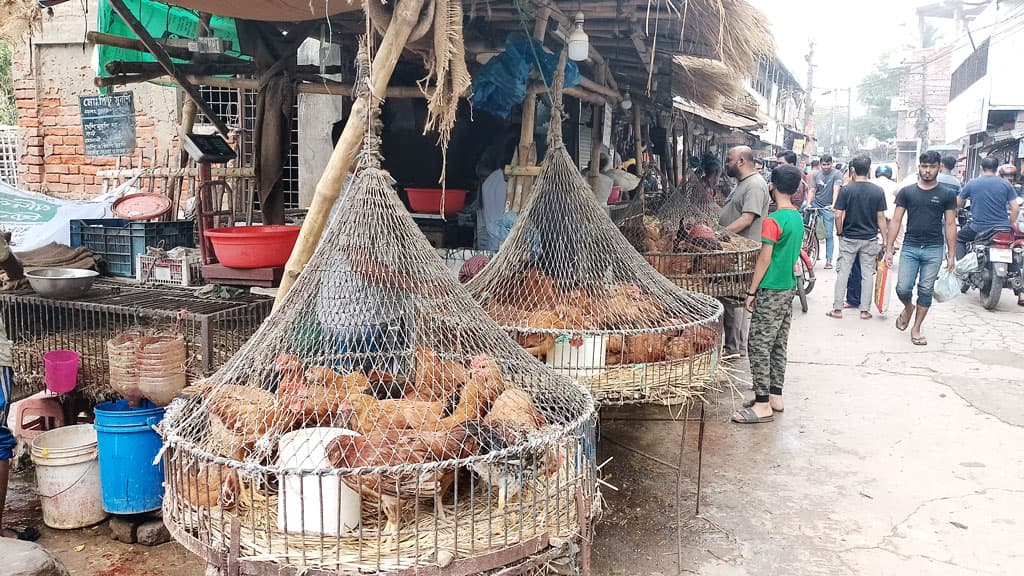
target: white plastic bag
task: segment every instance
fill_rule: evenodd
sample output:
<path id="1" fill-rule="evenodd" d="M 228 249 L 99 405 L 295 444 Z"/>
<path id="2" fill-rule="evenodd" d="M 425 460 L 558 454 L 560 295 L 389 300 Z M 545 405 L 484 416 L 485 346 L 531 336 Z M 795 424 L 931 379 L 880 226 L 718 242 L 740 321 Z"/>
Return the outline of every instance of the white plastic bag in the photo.
<path id="1" fill-rule="evenodd" d="M 948 302 L 961 294 L 961 289 L 960 282 L 956 274 L 945 269 L 943 269 L 939 274 L 934 287 L 934 299 L 939 302 Z"/>
<path id="2" fill-rule="evenodd" d="M 973 252 L 969 252 L 963 257 L 958 260 L 955 265 L 955 272 L 958 276 L 963 277 L 969 274 L 974 273 L 979 271 L 980 267 L 977 254 Z"/>

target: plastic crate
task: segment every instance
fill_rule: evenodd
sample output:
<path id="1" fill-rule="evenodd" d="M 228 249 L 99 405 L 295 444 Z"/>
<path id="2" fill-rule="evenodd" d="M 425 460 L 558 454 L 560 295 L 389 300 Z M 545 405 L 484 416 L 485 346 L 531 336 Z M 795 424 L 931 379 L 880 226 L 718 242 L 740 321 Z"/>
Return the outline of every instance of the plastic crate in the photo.
<path id="1" fill-rule="evenodd" d="M 141 254 L 137 256 L 136 269 L 136 279 L 139 283 L 159 285 L 188 287 L 202 284 L 202 259 L 200 254 L 191 254 L 179 256 L 161 256 L 145 254 Z"/>
<path id="2" fill-rule="evenodd" d="M 193 221 L 155 222 L 138 222 L 120 219 L 83 219 L 70 221 L 71 247 L 84 246 L 96 254 L 103 257 L 106 262 L 107 270 L 111 275 L 125 277 L 135 277 L 137 256 L 145 253 L 147 247 L 158 247 L 168 250 L 177 247 L 195 247 L 195 227 Z"/>

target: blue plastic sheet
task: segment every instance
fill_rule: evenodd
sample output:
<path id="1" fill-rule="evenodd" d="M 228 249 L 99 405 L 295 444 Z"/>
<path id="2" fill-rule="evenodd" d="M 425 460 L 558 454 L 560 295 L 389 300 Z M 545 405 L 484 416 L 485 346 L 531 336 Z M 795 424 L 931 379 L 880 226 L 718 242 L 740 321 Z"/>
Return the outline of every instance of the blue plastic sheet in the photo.
<path id="1" fill-rule="evenodd" d="M 501 118 L 508 118 L 513 107 L 523 102 L 531 72 L 539 67 L 547 85 L 551 85 L 559 60 L 558 55 L 547 52 L 537 40 L 529 38 L 523 33 L 517 32 L 509 35 L 506 40 L 504 52 L 491 59 L 474 75 L 472 104 L 475 110 L 481 110 Z M 565 87 L 572 87 L 580 83 L 580 72 L 575 62 L 568 61 L 565 70 Z"/>

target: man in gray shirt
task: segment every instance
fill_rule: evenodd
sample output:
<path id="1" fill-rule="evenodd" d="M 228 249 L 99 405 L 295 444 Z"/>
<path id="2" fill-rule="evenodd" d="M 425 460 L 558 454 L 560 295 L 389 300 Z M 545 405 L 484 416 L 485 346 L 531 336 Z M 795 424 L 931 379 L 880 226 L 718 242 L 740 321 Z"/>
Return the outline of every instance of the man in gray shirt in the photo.
<path id="1" fill-rule="evenodd" d="M 726 174 L 730 177 L 738 179 L 738 183 L 722 209 L 719 224 L 730 232 L 742 235 L 760 244 L 763 219 L 768 215 L 770 199 L 767 183 L 757 170 L 752 151 L 748 146 L 737 146 L 728 151 L 726 165 Z M 725 335 L 725 353 L 745 356 L 750 315 L 740 303 L 723 301 L 725 309 L 724 321 Z"/>
<path id="2" fill-rule="evenodd" d="M 946 186 L 954 190 L 958 196 L 962 186 L 961 181 L 953 172 L 956 168 L 958 162 L 957 158 L 951 155 L 942 156 L 940 171 L 937 178 L 939 184 Z"/>

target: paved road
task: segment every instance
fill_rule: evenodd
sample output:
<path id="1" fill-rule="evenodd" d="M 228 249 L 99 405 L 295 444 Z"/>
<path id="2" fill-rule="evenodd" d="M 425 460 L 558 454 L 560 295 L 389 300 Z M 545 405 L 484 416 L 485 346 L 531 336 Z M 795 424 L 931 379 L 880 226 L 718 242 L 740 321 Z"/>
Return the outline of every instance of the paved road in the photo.
<path id="1" fill-rule="evenodd" d="M 731 400 L 726 396 L 707 427 L 701 516 L 692 518 L 692 491 L 687 492 L 683 572 L 707 575 L 958 575 L 1019 573 L 1023 554 L 1024 520 L 1024 370 L 1017 346 L 1024 329 L 1024 313 L 1008 290 L 996 312 L 983 310 L 975 292 L 934 308 L 925 328 L 930 346 L 913 347 L 907 334 L 894 330 L 895 315 L 864 321 L 851 314 L 841 321 L 827 318 L 835 275 L 818 267 L 821 281 L 812 294 L 811 312 L 795 317 L 790 346 L 790 367 L 786 389 L 787 411 L 771 424 L 745 427 L 728 423 Z M 611 478 L 628 484 L 632 494 L 609 496 L 611 524 L 600 527 L 595 552 L 596 573 L 677 573 L 672 472 L 651 460 L 606 444 L 604 453 L 617 459 Z M 654 422 L 637 427 L 611 421 L 604 426 L 605 435 L 673 463 L 678 455 L 678 425 Z"/>

